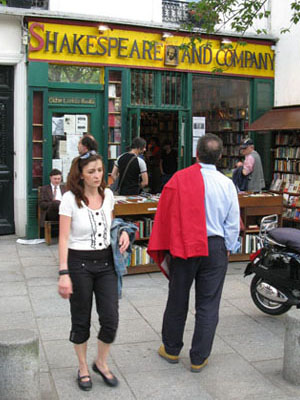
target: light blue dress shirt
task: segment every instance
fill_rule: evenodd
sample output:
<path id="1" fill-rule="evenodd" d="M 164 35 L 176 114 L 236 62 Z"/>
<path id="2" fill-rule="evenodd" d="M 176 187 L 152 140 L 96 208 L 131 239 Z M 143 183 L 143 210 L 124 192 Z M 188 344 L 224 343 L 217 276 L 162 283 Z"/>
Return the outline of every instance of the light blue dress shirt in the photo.
<path id="1" fill-rule="evenodd" d="M 220 236 L 224 238 L 227 250 L 234 250 L 238 244 L 238 240 L 240 228 L 240 210 L 236 188 L 231 180 L 216 169 L 215 165 L 200 163 L 205 187 L 205 208 L 207 233 L 208 237 L 213 236 Z"/>

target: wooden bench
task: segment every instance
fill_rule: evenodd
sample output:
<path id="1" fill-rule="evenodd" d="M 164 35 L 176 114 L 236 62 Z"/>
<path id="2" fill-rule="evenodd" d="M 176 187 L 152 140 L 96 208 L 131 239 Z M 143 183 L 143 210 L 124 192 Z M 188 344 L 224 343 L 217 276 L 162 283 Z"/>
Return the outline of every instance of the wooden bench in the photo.
<path id="1" fill-rule="evenodd" d="M 49 245 L 51 244 L 52 238 L 52 227 L 54 226 L 58 227 L 59 223 L 58 221 L 44 221 L 44 232 L 45 242 Z M 41 236 L 41 229 L 40 220 L 41 210 L 39 205 L 40 201 L 40 191 L 41 187 L 38 187 L 38 212 L 37 210 L 38 216 L 38 233 L 39 239 Z"/>

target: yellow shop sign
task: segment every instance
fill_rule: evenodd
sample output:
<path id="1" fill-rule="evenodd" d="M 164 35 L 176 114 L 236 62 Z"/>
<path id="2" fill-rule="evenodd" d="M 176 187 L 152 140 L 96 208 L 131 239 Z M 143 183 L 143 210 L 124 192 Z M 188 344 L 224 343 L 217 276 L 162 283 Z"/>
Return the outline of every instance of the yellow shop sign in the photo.
<path id="1" fill-rule="evenodd" d="M 271 44 L 249 43 L 243 46 L 234 41 L 231 48 L 222 48 L 220 40 L 214 39 L 210 40 L 204 39 L 195 46 L 186 46 L 190 43 L 188 36 L 178 35 L 162 40 L 162 32 L 156 32 L 116 29 L 109 30 L 99 35 L 97 25 L 83 25 L 56 23 L 45 23 L 41 21 L 29 21 L 30 42 L 28 49 L 28 60 L 33 61 L 43 61 L 53 63 L 59 63 L 96 66 L 121 66 L 154 69 L 163 69 L 192 72 L 210 72 L 221 69 L 225 74 L 274 78 L 274 52 L 271 48 Z"/>

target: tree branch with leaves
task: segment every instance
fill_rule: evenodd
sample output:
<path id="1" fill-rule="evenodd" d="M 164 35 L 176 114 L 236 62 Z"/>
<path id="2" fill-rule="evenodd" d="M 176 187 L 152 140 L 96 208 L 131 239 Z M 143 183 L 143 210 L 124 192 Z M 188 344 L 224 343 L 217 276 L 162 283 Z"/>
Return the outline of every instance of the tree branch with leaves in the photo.
<path id="1" fill-rule="evenodd" d="M 268 8 L 269 0 L 200 0 L 188 3 L 188 11 L 190 18 L 188 22 L 183 27 L 191 31 L 196 31 L 207 34 L 214 34 L 219 32 L 226 28 L 230 28 L 235 33 L 242 37 L 248 29 L 253 27 L 256 19 L 261 20 L 270 17 L 271 12 Z M 298 23 L 300 19 L 300 0 L 295 0 L 290 3 L 292 14 L 289 27 L 282 27 L 281 33 L 289 32 L 292 25 Z M 255 30 L 257 34 L 267 34 L 267 32 L 263 27 Z M 282 6 L 286 7 L 287 3 Z"/>

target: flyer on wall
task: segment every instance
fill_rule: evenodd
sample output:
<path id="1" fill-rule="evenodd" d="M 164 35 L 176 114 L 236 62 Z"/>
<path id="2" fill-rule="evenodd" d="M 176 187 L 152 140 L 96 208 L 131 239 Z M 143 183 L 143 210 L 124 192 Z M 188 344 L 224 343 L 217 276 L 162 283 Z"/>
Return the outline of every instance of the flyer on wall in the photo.
<path id="1" fill-rule="evenodd" d="M 196 153 L 198 138 L 204 135 L 205 135 L 205 117 L 193 117 L 193 135 L 192 152 L 192 156 L 195 157 L 196 157 Z"/>

